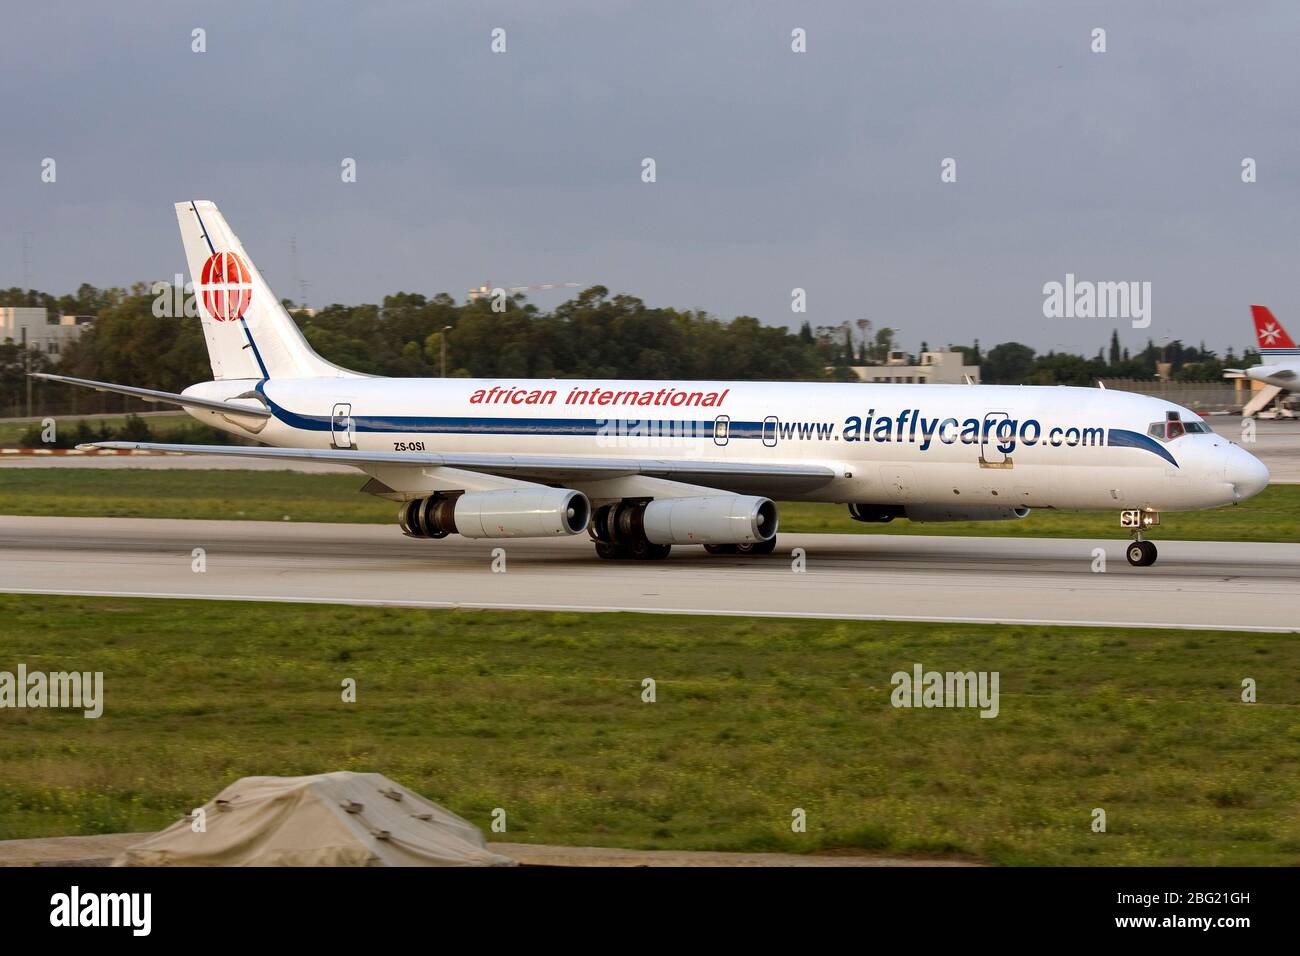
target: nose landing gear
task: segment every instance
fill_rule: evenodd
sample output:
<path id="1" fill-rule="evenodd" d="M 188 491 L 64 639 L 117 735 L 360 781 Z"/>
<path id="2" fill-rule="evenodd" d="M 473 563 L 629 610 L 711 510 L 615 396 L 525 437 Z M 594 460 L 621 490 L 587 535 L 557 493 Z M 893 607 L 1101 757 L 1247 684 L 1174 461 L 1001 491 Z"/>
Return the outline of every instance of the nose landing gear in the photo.
<path id="1" fill-rule="evenodd" d="M 1146 540 L 1136 539 L 1127 546 L 1126 555 L 1128 562 L 1134 567 L 1146 567 L 1155 563 L 1157 556 L 1157 549 L 1153 542 Z"/>
<path id="2" fill-rule="evenodd" d="M 1135 509 L 1122 511 L 1120 517 L 1120 526 L 1131 531 L 1134 540 L 1126 547 L 1126 557 L 1130 565 L 1137 567 L 1148 567 L 1155 563 L 1158 553 L 1154 543 L 1143 538 L 1143 531 L 1148 527 L 1159 524 L 1159 512 Z"/>

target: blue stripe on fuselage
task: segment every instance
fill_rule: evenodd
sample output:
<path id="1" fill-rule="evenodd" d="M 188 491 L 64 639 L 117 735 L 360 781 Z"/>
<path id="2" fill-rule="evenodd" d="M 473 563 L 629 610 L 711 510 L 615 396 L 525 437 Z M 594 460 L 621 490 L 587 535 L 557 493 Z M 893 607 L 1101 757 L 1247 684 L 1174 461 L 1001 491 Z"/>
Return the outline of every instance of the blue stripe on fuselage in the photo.
<path id="1" fill-rule="evenodd" d="M 713 420 L 700 421 L 636 419 L 520 418 L 429 416 L 364 416 L 352 415 L 353 431 L 371 433 L 397 433 L 577 436 L 607 433 L 611 421 L 640 421 L 652 429 L 664 427 L 667 435 L 679 434 L 672 431 L 673 425 L 688 435 L 682 437 L 712 438 L 715 424 Z M 274 416 L 287 426 L 307 431 L 329 432 L 332 427 L 331 416 L 303 415 L 281 406 L 268 396 L 262 381 L 255 388 L 268 403 Z M 1131 447 L 1152 452 L 1178 468 L 1178 463 L 1165 447 L 1147 435 L 1128 430 L 1111 428 L 1108 433 L 1108 445 L 1112 447 Z M 764 422 L 730 421 L 727 439 L 762 439 Z"/>
<path id="2" fill-rule="evenodd" d="M 1113 428 L 1109 430 L 1108 445 L 1114 447 L 1131 447 L 1149 451 L 1165 459 L 1175 467 L 1179 467 L 1177 462 L 1167 449 L 1154 439 L 1147 435 L 1128 430 Z"/>
<path id="3" fill-rule="evenodd" d="M 385 433 L 468 434 L 569 436 L 608 433 L 612 421 L 644 421 L 649 428 L 663 427 L 663 434 L 669 437 L 675 434 L 674 427 L 687 433 L 687 437 L 712 438 L 715 421 L 628 419 L 531 418 L 424 416 L 366 416 L 352 415 L 353 428 L 356 432 Z M 259 387 L 259 391 L 267 401 L 275 417 L 290 427 L 308 431 L 330 431 L 331 417 L 299 414 L 277 404 Z M 762 422 L 730 422 L 727 438 L 761 438 Z"/>

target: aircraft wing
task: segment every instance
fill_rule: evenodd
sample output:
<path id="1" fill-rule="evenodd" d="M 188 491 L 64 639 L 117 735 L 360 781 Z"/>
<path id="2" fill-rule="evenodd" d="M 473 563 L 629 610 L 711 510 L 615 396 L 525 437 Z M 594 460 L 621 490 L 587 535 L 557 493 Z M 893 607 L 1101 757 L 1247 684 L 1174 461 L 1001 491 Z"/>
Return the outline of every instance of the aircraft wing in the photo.
<path id="1" fill-rule="evenodd" d="M 369 466 L 403 466 L 423 469 L 441 467 L 466 469 L 504 477 L 545 481 L 577 481 L 637 475 L 724 487 L 761 481 L 775 492 L 808 490 L 826 484 L 836 476 L 836 470 L 824 464 L 766 464 L 710 460 L 531 455 L 511 455 L 465 452 L 430 453 L 368 452 L 340 449 L 282 448 L 259 446 L 237 446 L 110 441 L 92 443 L 81 447 L 267 459 L 289 461 L 313 461 L 349 465 L 363 469 Z"/>

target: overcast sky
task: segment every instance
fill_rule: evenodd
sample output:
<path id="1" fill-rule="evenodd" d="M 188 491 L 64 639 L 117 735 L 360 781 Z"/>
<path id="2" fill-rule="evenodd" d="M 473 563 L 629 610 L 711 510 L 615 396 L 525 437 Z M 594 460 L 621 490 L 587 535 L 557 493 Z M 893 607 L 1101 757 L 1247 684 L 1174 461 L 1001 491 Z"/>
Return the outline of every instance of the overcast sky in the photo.
<path id="1" fill-rule="evenodd" d="M 311 305 L 370 302 L 396 290 L 457 295 L 479 283 L 598 282 L 653 303 L 796 325 L 790 290 L 804 287 L 813 326 L 863 318 L 899 329 L 902 345 L 1015 341 L 1093 353 L 1118 325 L 1126 345 L 1173 337 L 1219 349 L 1253 343 L 1247 305 L 1260 301 L 1300 329 L 1296 260 L 1300 188 L 1300 3 L 1278 2 L 1079 3 L 621 2 L 86 3 L 8 4 L 0 34 L 0 214 L 0 287 L 24 284 L 23 233 L 31 234 L 30 282 L 55 293 L 166 277 L 185 268 L 172 203 L 196 197 L 216 201 L 279 295 L 297 298 L 300 275 Z M 1113 319 L 1045 319 L 1043 285 L 1069 274 L 1088 280 L 1152 282 L 1152 324 L 1145 332 Z M 207 29 L 207 53 L 190 52 L 193 28 Z M 341 182 L 342 158 L 357 159 L 357 183 Z M 944 157 L 957 160 L 957 182 L 939 181 Z M 642 158 L 656 159 L 657 183 L 641 182 Z M 1258 182 L 1242 183 L 1242 158 L 1256 159 Z M 41 183 L 43 158 L 57 160 L 57 182 Z M 792 29 L 806 30 L 807 53 L 791 52 Z M 494 27 L 506 30 L 507 53 L 490 51 Z M 1090 52 L 1095 27 L 1105 28 L 1107 53 Z M 545 309 L 564 298 L 555 291 L 533 297 Z"/>

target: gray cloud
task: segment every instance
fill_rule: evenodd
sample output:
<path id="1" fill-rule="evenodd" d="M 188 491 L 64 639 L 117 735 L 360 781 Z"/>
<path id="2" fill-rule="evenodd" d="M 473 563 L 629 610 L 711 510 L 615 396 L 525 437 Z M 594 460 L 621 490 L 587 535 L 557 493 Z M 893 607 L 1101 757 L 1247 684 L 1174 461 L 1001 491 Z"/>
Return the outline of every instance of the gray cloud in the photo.
<path id="1" fill-rule="evenodd" d="M 184 268 L 170 204 L 186 197 L 217 200 L 281 295 L 294 295 L 288 240 L 294 235 L 312 303 L 372 301 L 395 289 L 460 294 L 479 281 L 599 281 L 652 302 L 790 324 L 790 288 L 805 287 L 814 325 L 863 318 L 901 329 L 904 344 L 1021 340 L 1038 347 L 1097 348 L 1116 322 L 1043 319 L 1041 286 L 1072 271 L 1081 278 L 1153 281 L 1154 320 L 1148 332 L 1120 329 L 1129 345 L 1170 336 L 1219 348 L 1250 343 L 1249 302 L 1270 302 L 1282 318 L 1300 311 L 1292 281 L 1300 187 L 1295 57 L 1300 11 L 1293 3 L 867 4 L 826 0 L 815 5 L 770 3 L 145 4 L 22 6 L 7 11 L 0 66 L 7 135 L 0 139 L 0 286 L 21 284 L 21 233 L 33 234 L 33 284 L 52 291 L 162 277 Z M 509 53 L 489 53 L 489 29 L 508 30 Z M 57 185 L 39 183 L 41 157 L 59 161 Z M 1259 183 L 1240 183 L 1241 157 L 1259 160 Z M 342 157 L 358 159 L 358 184 L 339 183 Z M 1089 53 L 1089 30 L 1107 29 L 1109 53 Z M 939 183 L 939 161 L 957 158 L 958 184 Z M 192 27 L 207 28 L 209 53 L 189 52 Z M 657 159 L 659 182 L 640 183 L 641 157 Z M 807 29 L 809 53 L 789 52 L 789 31 Z"/>

